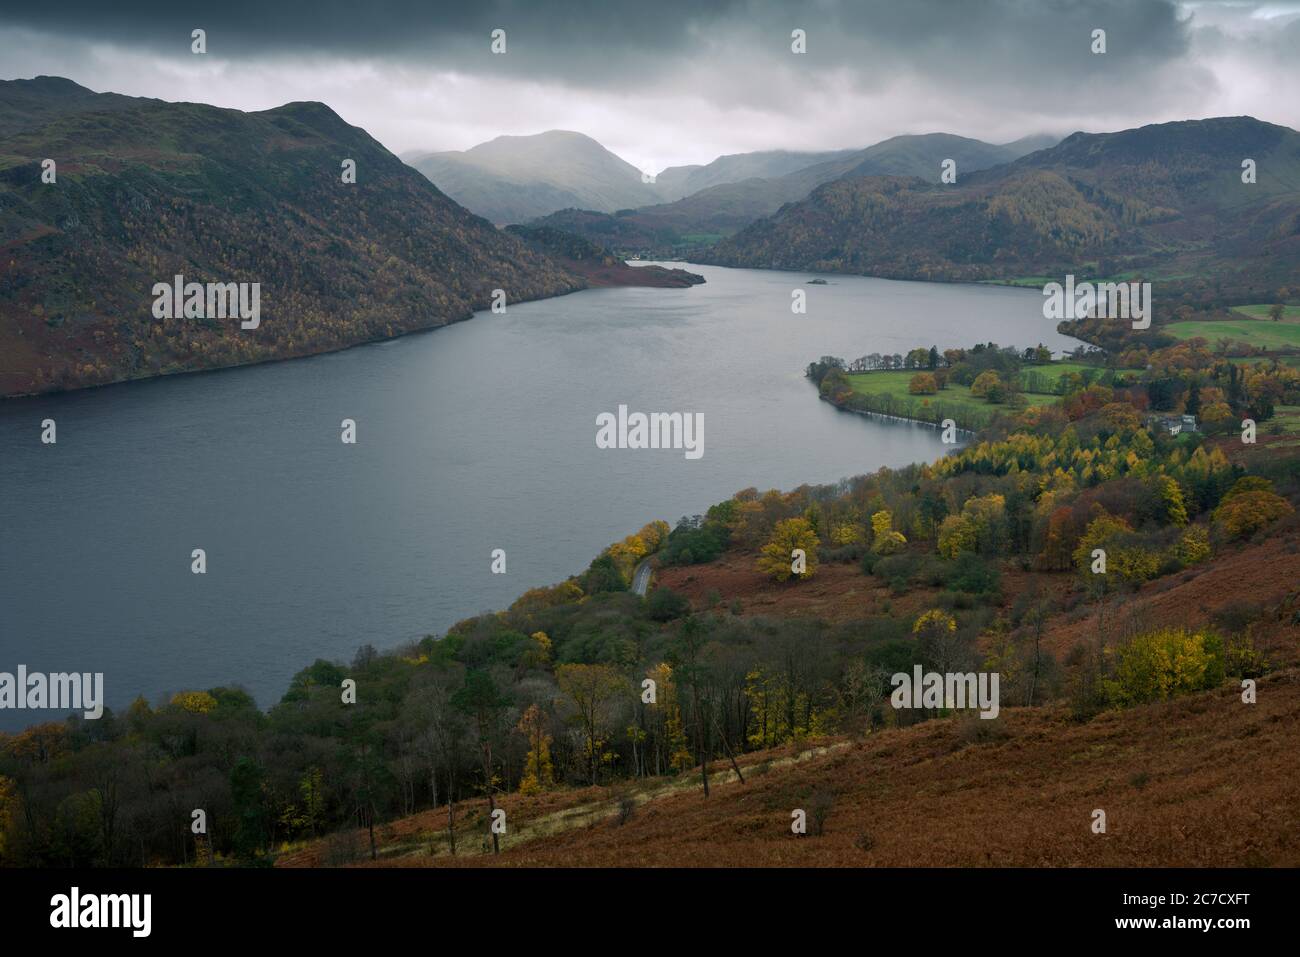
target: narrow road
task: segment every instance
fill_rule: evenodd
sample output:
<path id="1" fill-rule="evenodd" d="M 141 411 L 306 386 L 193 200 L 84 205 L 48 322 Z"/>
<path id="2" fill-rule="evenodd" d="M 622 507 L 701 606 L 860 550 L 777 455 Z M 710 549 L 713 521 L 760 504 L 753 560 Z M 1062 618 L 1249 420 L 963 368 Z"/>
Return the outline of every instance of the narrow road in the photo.
<path id="1" fill-rule="evenodd" d="M 649 558 L 641 562 L 634 571 L 632 586 L 633 593 L 643 597 L 646 595 L 647 590 L 651 575 L 651 570 Z"/>

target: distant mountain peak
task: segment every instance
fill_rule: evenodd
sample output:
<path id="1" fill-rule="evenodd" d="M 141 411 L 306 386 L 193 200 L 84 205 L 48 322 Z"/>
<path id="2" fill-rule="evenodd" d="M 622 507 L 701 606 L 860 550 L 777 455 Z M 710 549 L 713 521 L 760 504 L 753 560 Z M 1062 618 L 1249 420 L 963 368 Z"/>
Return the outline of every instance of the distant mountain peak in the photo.
<path id="1" fill-rule="evenodd" d="M 39 75 L 29 79 L 0 80 L 0 86 L 7 85 L 14 89 L 45 93 L 49 95 L 95 95 L 95 92 L 67 78 L 48 75 Z"/>

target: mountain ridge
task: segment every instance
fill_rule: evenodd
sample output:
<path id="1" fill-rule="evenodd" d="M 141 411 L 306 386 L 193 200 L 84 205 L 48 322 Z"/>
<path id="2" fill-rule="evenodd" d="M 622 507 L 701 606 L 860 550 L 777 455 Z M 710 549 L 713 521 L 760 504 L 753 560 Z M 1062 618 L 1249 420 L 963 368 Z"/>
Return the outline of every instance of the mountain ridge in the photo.
<path id="1" fill-rule="evenodd" d="M 1024 154 L 1019 152 L 1052 137 L 1033 137 L 1000 146 L 947 133 L 897 135 L 874 145 L 801 168 L 776 178 L 754 178 L 709 187 L 675 202 L 606 214 L 577 208 L 562 209 L 533 223 L 574 232 L 626 255 L 638 254 L 652 258 L 682 258 L 733 234 L 757 220 L 777 212 L 784 205 L 802 200 L 820 185 L 850 176 L 873 174 L 904 175 L 929 175 L 936 179 L 944 159 L 955 159 L 959 171 L 974 171 L 1010 161 Z"/>
<path id="2" fill-rule="evenodd" d="M 313 100 L 251 113 L 197 104 L 130 98 L 47 82 L 0 82 L 0 114 L 21 131 L 6 136 L 0 159 L 0 353 L 0 395 L 27 394 L 314 354 L 448 324 L 488 305 L 494 289 L 503 289 L 510 303 L 574 291 L 586 285 L 549 258 L 459 206 L 365 132 Z M 246 330 L 230 320 L 155 319 L 151 288 L 178 275 L 192 281 L 260 283 L 263 314 L 259 328 Z M 42 183 L 42 159 L 56 158 L 56 182 Z M 342 182 L 343 160 L 357 162 L 356 183 Z"/>
<path id="3" fill-rule="evenodd" d="M 1160 124 L 1111 133 L 1075 133 L 1050 149 L 1035 151 L 1009 163 L 958 176 L 957 184 L 887 176 L 846 177 L 820 186 L 808 196 L 720 241 L 698 261 L 726 265 L 853 273 L 901 279 L 981 281 L 1081 272 L 1105 277 L 1137 272 L 1165 283 L 1164 290 L 1199 302 L 1234 297 L 1243 302 L 1281 294 L 1300 264 L 1300 133 L 1243 116 Z M 1242 158 L 1257 159 L 1258 182 L 1242 183 Z"/>

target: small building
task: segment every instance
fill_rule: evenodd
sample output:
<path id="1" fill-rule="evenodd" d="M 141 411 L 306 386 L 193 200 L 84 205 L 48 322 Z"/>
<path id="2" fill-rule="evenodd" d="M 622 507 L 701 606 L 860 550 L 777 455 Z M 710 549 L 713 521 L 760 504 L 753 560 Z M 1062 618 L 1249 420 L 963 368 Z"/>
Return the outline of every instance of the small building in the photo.
<path id="1" fill-rule="evenodd" d="M 1163 430 L 1172 435 L 1178 435 L 1185 430 L 1184 419 L 1192 419 L 1192 431 L 1195 431 L 1195 419 L 1191 416 L 1174 416 L 1157 414 L 1148 416 L 1147 423 L 1150 428 Z"/>
<path id="2" fill-rule="evenodd" d="M 1173 415 L 1156 413 L 1147 416 L 1146 421 L 1149 428 L 1162 430 L 1171 435 L 1189 434 L 1198 432 L 1198 424 L 1195 416 L 1189 414 Z"/>

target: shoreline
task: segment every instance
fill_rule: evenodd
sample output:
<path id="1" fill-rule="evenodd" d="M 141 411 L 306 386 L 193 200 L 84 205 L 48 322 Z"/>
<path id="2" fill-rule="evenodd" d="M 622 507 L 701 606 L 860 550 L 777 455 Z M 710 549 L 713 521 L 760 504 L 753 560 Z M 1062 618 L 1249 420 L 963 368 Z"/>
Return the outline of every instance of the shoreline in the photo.
<path id="1" fill-rule="evenodd" d="M 940 423 L 933 422 L 928 420 L 896 415 L 864 409 L 856 409 L 836 402 L 827 396 L 819 395 L 819 400 L 826 402 L 839 411 L 863 416 L 881 421 L 889 421 L 924 426 L 937 431 L 941 431 L 943 427 Z M 973 439 L 978 435 L 978 431 L 958 424 L 954 430 L 959 434 L 964 435 Z"/>

